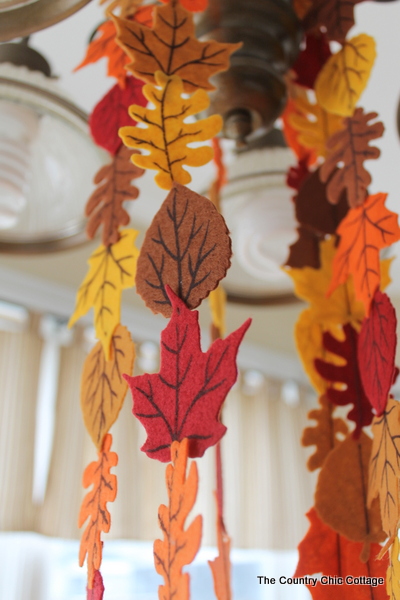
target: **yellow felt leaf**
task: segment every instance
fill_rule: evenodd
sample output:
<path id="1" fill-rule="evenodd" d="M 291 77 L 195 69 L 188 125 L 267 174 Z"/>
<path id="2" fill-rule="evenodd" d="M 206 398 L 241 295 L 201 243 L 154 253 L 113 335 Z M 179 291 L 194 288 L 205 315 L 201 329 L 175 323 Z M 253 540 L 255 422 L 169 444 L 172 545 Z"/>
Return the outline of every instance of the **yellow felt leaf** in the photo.
<path id="1" fill-rule="evenodd" d="M 400 564 L 399 557 L 400 547 L 398 535 L 398 531 L 394 538 L 393 544 L 391 548 L 390 557 L 390 563 L 387 571 L 386 584 L 386 589 L 389 596 L 390 600 L 400 600 Z"/>
<path id="2" fill-rule="evenodd" d="M 107 361 L 110 359 L 110 348 L 112 335 L 120 320 L 121 291 L 134 286 L 137 259 L 139 252 L 134 243 L 139 231 L 131 229 L 122 230 L 119 242 L 106 247 L 101 245 L 94 251 L 88 261 L 89 269 L 87 274 L 78 291 L 75 310 L 69 322 L 70 327 L 92 307 L 94 307 L 94 324 L 97 338 L 101 340 Z"/>
<path id="3" fill-rule="evenodd" d="M 212 318 L 212 322 L 219 331 L 222 338 L 225 334 L 226 328 L 225 316 L 226 310 L 226 294 L 224 290 L 220 284 L 216 289 L 211 291 L 209 295 L 209 304 Z"/>
<path id="4" fill-rule="evenodd" d="M 188 147 L 189 143 L 206 141 L 215 136 L 222 127 L 222 119 L 220 115 L 213 115 L 207 118 L 188 123 L 185 122 L 187 118 L 205 110 L 209 105 L 208 93 L 200 89 L 188 98 L 182 98 L 183 90 L 182 80 L 177 76 L 167 76 L 158 70 L 155 74 L 157 87 L 151 84 L 144 85 L 143 92 L 146 98 L 154 105 L 154 109 L 133 105 L 129 108 L 129 114 L 135 121 L 145 124 L 145 128 L 127 126 L 120 129 L 118 133 L 127 147 L 150 151 L 148 155 L 132 155 L 132 162 L 141 168 L 158 170 L 155 181 L 163 189 L 170 189 L 174 181 L 186 185 L 191 181 L 191 176 L 183 167 L 183 165 L 195 167 L 203 166 L 213 158 L 213 151 L 210 146 Z"/>
<path id="5" fill-rule="evenodd" d="M 315 90 L 318 104 L 328 112 L 343 116 L 351 116 L 361 95 L 367 84 L 376 56 L 376 49 L 375 40 L 364 33 L 344 42 L 343 48 L 337 53 L 330 57 L 321 70 L 315 83 Z"/>

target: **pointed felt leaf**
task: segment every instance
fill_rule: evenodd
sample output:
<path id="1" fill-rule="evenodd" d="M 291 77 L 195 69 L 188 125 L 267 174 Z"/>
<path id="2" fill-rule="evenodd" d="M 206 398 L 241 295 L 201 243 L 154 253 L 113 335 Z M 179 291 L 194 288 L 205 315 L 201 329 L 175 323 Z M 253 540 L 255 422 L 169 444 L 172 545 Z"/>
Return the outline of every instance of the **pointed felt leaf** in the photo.
<path id="1" fill-rule="evenodd" d="M 173 188 L 155 216 L 143 243 L 139 259 L 136 280 L 137 291 L 154 313 L 160 312 L 168 318 L 172 311 L 170 300 L 165 289 L 166 283 L 189 308 L 196 308 L 207 295 L 217 287 L 220 280 L 224 277 L 230 265 L 231 249 L 231 242 L 224 219 L 209 200 L 178 184 L 174 184 Z"/>
<path id="2" fill-rule="evenodd" d="M 344 42 L 343 48 L 337 53 L 328 59 L 318 76 L 315 85 L 315 90 L 318 104 L 328 112 L 343 116 L 352 116 L 357 103 L 368 82 L 369 76 L 376 57 L 375 40 L 364 33 Z"/>
<path id="3" fill-rule="evenodd" d="M 191 563 L 199 550 L 202 532 L 202 518 L 199 514 L 185 530 L 185 522 L 194 505 L 196 499 L 198 486 L 198 477 L 197 466 L 195 462 L 191 463 L 188 475 L 186 477 L 189 446 L 188 440 L 184 439 L 181 443 L 174 441 L 171 447 L 171 457 L 172 463 L 166 467 L 166 483 L 168 494 L 168 506 L 161 505 L 158 514 L 159 524 L 163 534 L 163 540 L 157 539 L 154 544 L 154 555 L 156 571 L 164 578 L 164 584 L 159 586 L 158 595 L 160 600 L 175 598 L 181 600 L 190 600 L 190 577 L 188 573 L 183 573 L 182 568 L 186 565 Z"/>
<path id="4" fill-rule="evenodd" d="M 377 290 L 371 305 L 369 317 L 364 320 L 359 336 L 357 357 L 363 386 L 367 396 L 377 415 L 381 415 L 385 409 L 390 389 L 394 381 L 395 371 L 395 359 L 397 339 L 396 333 L 397 321 L 395 311 L 387 295 Z"/>
<path id="5" fill-rule="evenodd" d="M 128 225 L 130 220 L 129 214 L 123 207 L 123 203 L 128 200 L 135 200 L 139 194 L 139 189 L 130 182 L 143 175 L 144 171 L 132 163 L 130 159 L 131 151 L 121 146 L 111 163 L 102 167 L 95 176 L 94 182 L 97 187 L 87 202 L 85 209 L 85 214 L 89 219 L 85 229 L 89 239 L 93 239 L 98 229 L 102 225 L 102 240 L 104 247 L 117 243 L 120 237 L 119 226 Z"/>
<path id="6" fill-rule="evenodd" d="M 105 435 L 116 420 L 122 407 L 128 386 L 121 374 L 125 373 L 132 374 L 135 355 L 135 348 L 128 330 L 119 324 L 114 331 L 111 341 L 111 359 L 106 362 L 101 342 L 97 343 L 85 360 L 81 383 L 81 407 L 85 425 L 95 445 L 100 449 Z"/>
<path id="7" fill-rule="evenodd" d="M 375 147 L 369 146 L 369 141 L 383 136 L 384 128 L 382 122 L 368 123 L 378 117 L 377 113 L 364 113 L 362 108 L 357 108 L 352 117 L 344 120 L 344 128 L 331 136 L 327 142 L 327 157 L 320 170 L 320 175 L 323 182 L 328 182 L 326 190 L 328 200 L 333 204 L 338 203 L 344 190 L 346 190 L 349 203 L 352 208 L 363 203 L 367 195 L 367 188 L 371 181 L 371 177 L 364 167 L 363 161 L 380 157 L 380 150 Z M 335 168 L 341 164 L 344 165 L 339 169 Z"/>
<path id="8" fill-rule="evenodd" d="M 395 537 L 391 548 L 390 555 L 390 563 L 387 571 L 386 580 L 386 587 L 388 595 L 390 600 L 400 600 L 400 563 L 399 559 L 400 549 L 398 534 L 398 532 Z"/>
<path id="9" fill-rule="evenodd" d="M 122 232 L 119 240 L 116 244 L 106 247 L 102 245 L 92 254 L 89 260 L 89 270 L 78 291 L 75 310 L 69 322 L 70 327 L 92 307 L 94 307 L 94 323 L 97 338 L 101 340 L 107 361 L 110 359 L 110 346 L 113 333 L 120 320 L 121 296 L 122 290 L 134 286 L 137 258 L 139 253 L 134 244 L 138 231 L 127 229 Z"/>
<path id="10" fill-rule="evenodd" d="M 302 23 L 305 31 L 316 30 L 318 31 L 320 27 L 323 27 L 329 40 L 336 41 L 341 43 L 345 42 L 346 37 L 348 32 L 354 24 L 354 6 L 361 0 L 313 0 L 311 9 L 307 13 Z"/>
<path id="11" fill-rule="evenodd" d="M 316 77 L 327 60 L 331 55 L 329 44 L 325 35 L 321 31 L 314 33 L 310 33 L 305 36 L 305 47 L 300 53 L 292 68 L 296 75 L 296 83 L 310 89 L 314 88 Z"/>
<path id="12" fill-rule="evenodd" d="M 231 567 L 230 554 L 231 540 L 226 531 L 222 517 L 218 514 L 217 519 L 217 537 L 218 555 L 213 561 L 209 560 L 208 563 L 212 572 L 214 586 L 214 590 L 217 600 L 231 600 L 232 596 L 231 583 Z"/>
<path id="13" fill-rule="evenodd" d="M 127 77 L 125 88 L 122 88 L 118 83 L 113 87 L 94 108 L 89 118 L 89 125 L 92 136 L 97 145 L 102 147 L 114 155 L 122 145 L 122 141 L 118 134 L 119 128 L 128 125 L 132 125 L 132 120 L 127 112 L 130 105 L 135 104 L 141 106 L 146 106 L 147 101 L 142 92 L 143 82 L 133 77 Z"/>
<path id="14" fill-rule="evenodd" d="M 99 570 L 95 570 L 94 575 L 93 582 L 93 586 L 91 589 L 87 587 L 87 600 L 103 600 L 104 588 L 103 580 L 101 574 Z"/>
<path id="15" fill-rule="evenodd" d="M 173 310 L 171 319 L 161 336 L 161 365 L 160 372 L 156 374 L 147 374 L 134 377 L 126 377 L 132 392 L 134 404 L 133 413 L 143 424 L 148 434 L 147 440 L 141 449 L 151 457 L 165 462 L 170 459 L 170 447 L 173 441 L 188 438 L 190 443 L 188 454 L 192 457 L 202 456 L 207 448 L 218 442 L 227 429 L 219 419 L 222 403 L 237 377 L 236 357 L 239 345 L 252 320 L 247 320 L 241 327 L 224 339 L 215 341 L 206 353 L 201 352 L 198 311 L 190 311 L 180 299 L 167 287 L 167 291 Z"/>
<path id="16" fill-rule="evenodd" d="M 79 563 L 82 567 L 87 555 L 88 579 L 88 588 L 93 589 L 95 571 L 100 569 L 102 557 L 102 548 L 101 533 L 110 531 L 111 518 L 107 508 L 107 503 L 115 500 L 117 489 L 117 481 L 116 476 L 110 473 L 110 469 L 118 464 L 118 457 L 116 453 L 110 451 L 113 436 L 106 434 L 102 448 L 98 454 L 98 460 L 89 464 L 83 474 L 83 488 L 94 486 L 86 495 L 81 505 L 78 526 L 82 527 L 88 518 L 90 520 L 82 534 L 79 555 Z"/>

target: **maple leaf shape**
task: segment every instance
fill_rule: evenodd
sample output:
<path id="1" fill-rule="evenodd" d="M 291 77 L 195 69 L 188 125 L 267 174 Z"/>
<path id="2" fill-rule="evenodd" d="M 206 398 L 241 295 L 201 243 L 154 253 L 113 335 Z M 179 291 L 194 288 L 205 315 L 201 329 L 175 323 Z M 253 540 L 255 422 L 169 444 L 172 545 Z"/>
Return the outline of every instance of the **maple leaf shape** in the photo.
<path id="1" fill-rule="evenodd" d="M 367 195 L 367 187 L 371 182 L 371 177 L 362 164 L 365 160 L 378 158 L 381 152 L 378 148 L 369 146 L 370 141 L 383 135 L 384 127 L 382 122 L 368 123 L 378 117 L 377 113 L 364 113 L 362 108 L 357 108 L 352 117 L 344 120 L 344 128 L 331 136 L 327 142 L 327 157 L 320 170 L 321 181 L 326 182 L 330 178 L 326 189 L 329 202 L 336 204 L 340 198 L 343 190 L 347 190 L 347 195 L 350 206 L 354 207 L 363 203 Z M 340 164 L 344 164 L 341 169 L 335 170 Z"/>
<path id="2" fill-rule="evenodd" d="M 120 18 L 127 18 L 134 17 L 135 21 L 144 24 L 149 27 L 151 27 L 153 23 L 153 12 L 154 4 L 149 4 L 141 7 L 142 0 L 100 0 L 100 5 L 110 2 L 105 14 L 112 16 L 115 10 L 118 10 Z"/>
<path id="3" fill-rule="evenodd" d="M 216 340 L 205 354 L 201 351 L 198 311 L 190 311 L 167 285 L 166 290 L 173 308 L 172 318 L 161 334 L 161 365 L 160 372 L 156 374 L 147 374 L 133 377 L 125 376 L 132 393 L 134 406 L 133 413 L 143 424 L 148 435 L 146 442 L 141 449 L 149 456 L 165 462 L 170 460 L 170 446 L 173 441 L 180 441 L 187 437 L 190 441 L 189 453 L 191 457 L 202 456 L 207 448 L 217 443 L 227 429 L 219 420 L 220 410 L 225 397 L 237 378 L 236 357 L 239 345 L 251 322 L 250 318 L 238 329 L 223 340 Z"/>
<path id="4" fill-rule="evenodd" d="M 104 436 L 116 420 L 122 407 L 128 386 L 121 373 L 132 373 L 135 356 L 135 348 L 128 330 L 120 324 L 116 327 L 111 340 L 111 359 L 107 362 L 100 341 L 96 344 L 87 357 L 84 364 L 81 383 L 81 407 L 85 425 L 95 445 L 101 449 Z"/>
<path id="5" fill-rule="evenodd" d="M 400 560 L 399 562 L 400 546 L 399 539 L 397 534 L 394 539 L 391 549 L 390 564 L 387 571 L 386 580 L 387 592 L 391 600 L 400 600 Z"/>
<path id="6" fill-rule="evenodd" d="M 370 315 L 363 323 L 359 336 L 357 357 L 362 383 L 367 396 L 371 404 L 375 409 L 378 417 L 384 412 L 390 389 L 393 383 L 396 370 L 395 363 L 395 357 L 397 340 L 396 333 L 397 321 L 395 311 L 387 295 L 377 290 L 371 305 Z"/>
<path id="7" fill-rule="evenodd" d="M 331 55 L 330 47 L 325 35 L 321 32 L 307 34 L 304 41 L 305 47 L 300 53 L 296 61 L 291 68 L 296 75 L 296 84 L 304 86 L 310 89 L 314 89 L 315 80 L 319 72 L 327 60 Z"/>
<path id="8" fill-rule="evenodd" d="M 197 307 L 225 275 L 230 265 L 231 249 L 231 242 L 224 219 L 209 200 L 178 184 L 174 184 L 173 188 L 154 218 L 146 234 L 138 262 L 136 281 L 137 291 L 145 301 L 147 306 L 156 313 L 160 312 L 168 318 L 172 313 L 171 302 L 165 290 L 166 283 L 185 303 L 191 309 Z"/>
<path id="9" fill-rule="evenodd" d="M 156 83 L 155 72 L 160 71 L 169 76 L 178 75 L 183 82 L 185 92 L 192 92 L 200 87 L 208 91 L 216 88 L 209 82 L 209 78 L 219 72 L 227 70 L 229 66 L 229 57 L 235 50 L 241 47 L 242 43 L 236 44 L 222 43 L 214 41 L 201 42 L 196 39 L 193 15 L 184 8 L 176 0 L 172 0 L 165 6 L 156 7 L 154 11 L 154 25 L 152 29 L 132 21 L 126 21 L 114 17 L 118 33 L 117 39 L 133 62 L 128 65 L 128 69 L 136 76 L 150 83 Z"/>
<path id="10" fill-rule="evenodd" d="M 87 587 L 87 600 L 103 600 L 104 588 L 103 580 L 101 574 L 99 570 L 95 570 L 93 580 L 93 587 L 91 588 Z"/>
<path id="11" fill-rule="evenodd" d="M 139 252 L 134 244 L 138 231 L 127 229 L 122 232 L 118 242 L 110 246 L 101 246 L 93 252 L 89 260 L 89 270 L 78 291 L 75 310 L 69 321 L 69 327 L 73 326 L 81 316 L 87 313 L 90 308 L 94 306 L 94 323 L 97 338 L 101 340 L 107 361 L 109 360 L 111 351 L 111 339 L 115 329 L 120 321 L 120 300 L 122 290 L 134 286 L 137 259 Z"/>
<path id="12" fill-rule="evenodd" d="M 94 183 L 97 187 L 88 200 L 85 209 L 85 214 L 89 219 L 86 226 L 86 232 L 89 239 L 93 239 L 99 227 L 103 224 L 102 241 L 104 246 L 109 246 L 118 242 L 120 237 L 119 226 L 129 224 L 130 218 L 128 212 L 122 207 L 124 201 L 137 199 L 139 192 L 138 188 L 131 184 L 132 180 L 143 175 L 144 171 L 130 161 L 131 152 L 122 146 L 111 163 L 100 168 L 94 178 Z"/>
<path id="13" fill-rule="evenodd" d="M 114 155 L 122 145 L 122 141 L 118 134 L 119 127 L 132 124 L 132 120 L 129 116 L 128 109 L 130 105 L 135 104 L 142 106 L 146 105 L 147 101 L 142 92 L 143 83 L 133 77 L 127 77 L 125 88 L 117 84 L 112 88 L 94 108 L 89 118 L 89 125 L 92 136 L 97 145 L 102 147 Z"/>
<path id="14" fill-rule="evenodd" d="M 190 577 L 188 573 L 182 573 L 182 568 L 186 565 L 191 563 L 196 555 L 200 546 L 202 530 L 202 518 L 199 514 L 185 531 L 184 527 L 187 517 L 194 505 L 196 499 L 198 486 L 198 477 L 197 466 L 195 462 L 191 463 L 188 476 L 186 477 L 188 453 L 188 440 L 184 438 L 181 442 L 173 441 L 171 448 L 171 457 L 172 463 L 166 467 L 166 479 L 169 504 L 160 506 L 158 514 L 159 524 L 164 535 L 163 540 L 156 540 L 154 544 L 154 555 L 156 571 L 164 578 L 164 585 L 159 586 L 159 600 L 172 599 L 189 600 L 190 596 L 189 587 Z"/>
<path id="15" fill-rule="evenodd" d="M 213 560 L 209 560 L 208 563 L 212 572 L 215 593 L 217 600 L 231 600 L 232 596 L 231 585 L 231 565 L 230 556 L 231 540 L 226 531 L 223 519 L 218 508 L 218 500 L 216 496 L 217 504 L 217 536 L 218 556 Z"/>
<path id="16" fill-rule="evenodd" d="M 117 489 L 117 481 L 116 476 L 110 473 L 110 469 L 118 464 L 118 457 L 116 453 L 110 451 L 113 436 L 106 434 L 102 448 L 98 454 L 98 460 L 89 464 L 84 471 L 83 480 L 83 488 L 93 485 L 92 489 L 87 493 L 82 503 L 79 516 L 78 526 L 82 527 L 88 518 L 90 519 L 82 535 L 79 553 L 79 565 L 83 566 L 86 555 L 88 570 L 88 588 L 92 590 L 95 571 L 100 568 L 102 557 L 102 549 L 101 532 L 109 532 L 111 520 L 106 504 L 115 500 Z"/>
<path id="17" fill-rule="evenodd" d="M 370 304 L 379 285 L 380 277 L 379 250 L 392 244 L 400 239 L 400 231 L 397 221 L 398 215 L 390 211 L 384 206 L 387 195 L 380 193 L 368 197 L 363 205 L 350 210 L 338 227 L 337 233 L 340 237 L 339 247 L 333 261 L 333 272 L 331 284 L 327 292 L 328 296 L 340 284 L 345 282 L 351 273 L 353 278 L 356 297 L 364 303 L 366 315 L 368 315 Z"/>
<path id="18" fill-rule="evenodd" d="M 158 71 L 155 75 L 157 84 L 161 89 L 149 84 L 144 86 L 143 91 L 146 98 L 154 104 L 154 109 L 146 108 L 134 105 L 129 108 L 129 115 L 135 120 L 146 125 L 146 128 L 132 127 L 123 127 L 118 131 L 125 145 L 131 148 L 136 148 L 148 150 L 150 155 L 134 155 L 131 160 L 140 167 L 159 171 L 155 178 L 156 183 L 163 189 L 170 189 L 174 181 L 185 185 L 191 181 L 191 175 L 182 167 L 185 165 L 194 167 L 202 166 L 210 161 L 213 156 L 213 149 L 208 146 L 189 148 L 188 143 L 206 141 L 216 135 L 222 127 L 222 119 L 220 115 L 214 115 L 197 121 L 193 123 L 185 123 L 186 118 L 204 110 L 209 106 L 209 98 L 205 90 L 198 90 L 189 98 L 182 98 L 183 89 L 181 80 L 176 76 L 169 77 Z"/>
<path id="19" fill-rule="evenodd" d="M 305 31 L 317 29 L 323 26 L 326 31 L 326 35 L 329 40 L 336 41 L 342 43 L 345 41 L 348 32 L 354 24 L 354 6 L 361 0 L 312 0 L 312 6 L 303 19 L 302 24 Z"/>

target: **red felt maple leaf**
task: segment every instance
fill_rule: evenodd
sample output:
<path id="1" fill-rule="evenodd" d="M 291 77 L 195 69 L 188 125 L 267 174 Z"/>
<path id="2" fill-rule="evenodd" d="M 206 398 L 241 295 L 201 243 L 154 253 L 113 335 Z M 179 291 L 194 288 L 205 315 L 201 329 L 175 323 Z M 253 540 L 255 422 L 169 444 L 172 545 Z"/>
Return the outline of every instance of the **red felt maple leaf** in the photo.
<path id="1" fill-rule="evenodd" d="M 101 574 L 99 570 L 95 570 L 94 575 L 93 581 L 93 585 L 92 589 L 87 587 L 87 600 L 103 600 L 104 588 L 103 580 Z"/>
<path id="2" fill-rule="evenodd" d="M 129 106 L 133 104 L 143 106 L 147 106 L 147 101 L 142 92 L 143 82 L 131 76 L 126 78 L 126 84 L 124 89 L 118 83 L 105 95 L 95 107 L 89 118 L 89 125 L 92 137 L 97 144 L 115 155 L 122 144 L 122 140 L 118 135 L 118 128 L 129 125 L 134 125 L 135 123 L 129 115 L 128 110 Z"/>
<path id="3" fill-rule="evenodd" d="M 369 317 L 364 319 L 358 342 L 358 362 L 362 384 L 369 400 L 379 417 L 384 411 L 388 400 L 389 392 L 395 376 L 396 370 L 394 362 L 397 342 L 396 331 L 397 321 L 395 311 L 387 295 L 377 290 L 371 305 Z"/>
<path id="4" fill-rule="evenodd" d="M 299 55 L 291 69 L 297 74 L 296 84 L 312 89 L 314 88 L 315 81 L 318 74 L 325 63 L 331 55 L 330 47 L 325 35 L 321 32 L 310 33 L 305 36 L 305 48 Z"/>
<path id="5" fill-rule="evenodd" d="M 173 309 L 171 319 L 161 335 L 161 365 L 160 372 L 156 374 L 148 374 L 132 377 L 124 375 L 130 387 L 133 398 L 133 413 L 145 427 L 148 437 L 141 449 L 149 456 L 168 463 L 171 455 L 170 447 L 173 441 L 180 441 L 187 437 L 190 441 L 189 454 L 192 458 L 202 456 L 207 448 L 218 442 L 227 429 L 219 420 L 222 403 L 237 377 L 236 357 L 239 345 L 251 322 L 250 318 L 238 329 L 223 340 L 219 339 L 214 342 L 206 353 L 201 352 L 198 312 L 189 310 L 166 284 L 165 288 Z"/>
<path id="6" fill-rule="evenodd" d="M 340 406 L 344 406 L 348 404 L 353 404 L 354 406 L 347 415 L 349 419 L 354 421 L 356 425 L 354 433 L 355 438 L 359 437 L 362 427 L 369 425 L 372 421 L 373 415 L 370 404 L 364 390 L 357 361 L 357 355 L 358 335 L 356 331 L 350 324 L 346 324 L 343 329 L 345 336 L 344 341 L 339 341 L 328 332 L 323 333 L 323 345 L 326 350 L 345 359 L 346 364 L 341 366 L 337 365 L 318 359 L 315 360 L 315 366 L 318 373 L 327 380 L 333 383 L 340 383 L 346 385 L 346 389 L 336 389 L 332 387 L 327 390 L 327 396 L 332 403 Z"/>

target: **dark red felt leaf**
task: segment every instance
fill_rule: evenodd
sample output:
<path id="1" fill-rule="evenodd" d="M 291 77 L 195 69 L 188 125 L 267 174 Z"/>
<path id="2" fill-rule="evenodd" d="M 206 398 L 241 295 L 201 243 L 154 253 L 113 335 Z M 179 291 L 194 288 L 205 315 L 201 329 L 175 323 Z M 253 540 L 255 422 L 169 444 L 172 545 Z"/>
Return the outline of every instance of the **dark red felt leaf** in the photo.
<path id="1" fill-rule="evenodd" d="M 250 318 L 238 329 L 223 340 L 219 339 L 214 342 L 206 353 L 201 352 L 198 312 L 189 310 L 167 285 L 166 290 L 173 308 L 172 317 L 161 335 L 161 365 L 160 372 L 156 374 L 147 374 L 133 377 L 125 376 L 132 392 L 134 406 L 133 413 L 143 424 L 148 434 L 147 440 L 141 449 L 149 456 L 168 463 L 171 455 L 170 448 L 173 441 L 189 438 L 189 456 L 194 457 L 202 456 L 207 448 L 217 443 L 227 430 L 219 419 L 222 403 L 237 377 L 236 357 L 239 345 L 251 322 Z"/>
<path id="2" fill-rule="evenodd" d="M 94 575 L 92 589 L 87 588 L 87 600 L 103 600 L 103 596 L 105 588 L 104 587 L 103 580 L 101 574 L 99 570 L 95 570 Z"/>
<path id="3" fill-rule="evenodd" d="M 331 55 L 330 47 L 325 35 L 320 31 L 315 33 L 310 33 L 305 36 L 305 48 L 299 55 L 296 61 L 292 67 L 297 76 L 296 83 L 308 88 L 313 89 L 316 78 L 322 67 Z"/>
<path id="4" fill-rule="evenodd" d="M 310 229 L 303 227 L 297 227 L 298 238 L 289 248 L 289 256 L 285 264 L 293 268 L 299 268 L 310 267 L 314 269 L 319 269 L 321 265 L 320 260 L 320 255 L 319 244 L 322 238 L 322 237 L 314 232 Z"/>
<path id="5" fill-rule="evenodd" d="M 395 311 L 387 295 L 377 290 L 371 305 L 369 317 L 364 319 L 358 341 L 358 361 L 362 383 L 367 396 L 371 404 L 379 417 L 384 411 L 389 397 L 389 392 L 395 377 L 395 357 L 397 340 L 396 331 L 397 321 Z"/>
<path id="6" fill-rule="evenodd" d="M 126 78 L 126 84 L 123 90 L 118 83 L 111 89 L 95 107 L 89 118 L 89 123 L 91 134 L 96 144 L 107 150 L 114 156 L 122 144 L 122 140 L 118 135 L 119 128 L 124 126 L 136 124 L 128 114 L 128 109 L 130 105 L 134 104 L 146 107 L 147 101 L 142 92 L 143 82 L 131 76 Z"/>
<path id="7" fill-rule="evenodd" d="M 355 405 L 348 414 L 348 418 L 356 423 L 356 427 L 353 435 L 356 439 L 359 437 L 362 427 L 369 425 L 372 421 L 373 415 L 370 404 L 364 390 L 357 360 L 358 334 L 350 324 L 347 324 L 343 327 L 345 336 L 344 341 L 339 341 L 328 332 L 323 333 L 323 344 L 326 350 L 343 358 L 347 361 L 342 367 L 319 359 L 315 359 L 315 366 L 318 373 L 327 380 L 333 383 L 340 383 L 346 385 L 346 389 L 339 390 L 332 387 L 327 390 L 327 396 L 332 403 L 341 406 L 349 404 Z"/>
<path id="8" fill-rule="evenodd" d="M 286 182 L 288 186 L 298 191 L 299 191 L 305 179 L 310 173 L 308 166 L 308 158 L 300 158 L 296 166 L 290 167 L 287 174 Z"/>
<path id="9" fill-rule="evenodd" d="M 326 31 L 326 35 L 329 40 L 334 40 L 343 43 L 346 37 L 347 33 L 354 24 L 354 6 L 362 0 L 312 0 L 312 4 L 311 8 L 307 13 L 302 21 L 303 27 L 306 32 L 323 27 Z"/>

